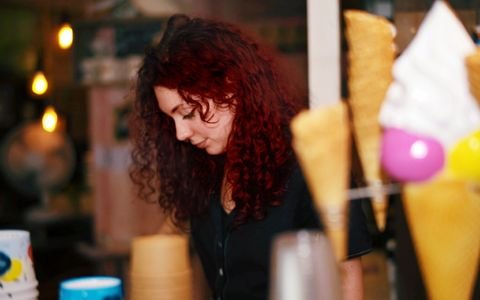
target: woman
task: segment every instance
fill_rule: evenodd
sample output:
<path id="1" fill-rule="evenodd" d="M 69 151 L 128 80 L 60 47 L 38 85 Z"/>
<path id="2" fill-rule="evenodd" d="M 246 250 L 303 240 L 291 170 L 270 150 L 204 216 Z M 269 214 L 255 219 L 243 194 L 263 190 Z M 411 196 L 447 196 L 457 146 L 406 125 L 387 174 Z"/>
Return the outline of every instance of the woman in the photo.
<path id="1" fill-rule="evenodd" d="M 285 231 L 306 228 L 320 228 L 319 221 L 291 147 L 290 120 L 303 106 L 303 100 L 292 96 L 288 85 L 276 70 L 272 58 L 255 42 L 234 27 L 224 23 L 177 15 L 170 18 L 161 41 L 155 46 L 148 49 L 138 75 L 135 103 L 133 169 L 132 178 L 140 187 L 141 197 L 148 199 L 153 197 L 171 218 L 176 226 L 190 232 L 196 252 L 200 258 L 212 295 L 217 299 L 267 299 L 270 247 L 274 235 Z M 360 255 L 370 251 L 369 238 L 361 211 L 351 209 L 350 259 L 342 263 L 346 271 L 343 277 L 345 296 L 361 300 L 362 284 Z"/>

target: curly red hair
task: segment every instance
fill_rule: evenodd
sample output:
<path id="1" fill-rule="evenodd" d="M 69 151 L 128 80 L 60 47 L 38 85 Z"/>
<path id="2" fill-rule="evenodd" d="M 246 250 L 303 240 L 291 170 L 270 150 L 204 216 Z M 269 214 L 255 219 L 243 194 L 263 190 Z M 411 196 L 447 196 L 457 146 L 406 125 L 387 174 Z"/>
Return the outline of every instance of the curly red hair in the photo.
<path id="1" fill-rule="evenodd" d="M 140 197 L 147 199 L 155 198 L 163 209 L 172 214 L 177 221 L 184 221 L 205 213 L 212 195 L 219 192 L 224 178 L 231 185 L 232 197 L 237 209 L 235 224 L 242 224 L 250 218 L 257 220 L 265 218 L 267 207 L 279 205 L 294 158 L 291 148 L 289 125 L 291 119 L 301 108 L 304 101 L 292 97 L 291 89 L 279 75 L 271 55 L 250 38 L 233 26 L 225 23 L 178 15 L 169 19 L 160 44 L 147 49 L 142 66 L 138 72 L 133 119 L 133 165 L 130 176 L 139 187 Z M 198 107 L 207 104 L 206 99 L 212 99 L 216 104 L 231 107 L 235 113 L 234 119 L 225 154 L 212 156 L 188 143 L 176 140 L 174 121 L 159 110 L 153 87 L 162 86 L 177 90 L 185 101 Z M 206 113 L 200 117 L 205 121 Z"/>

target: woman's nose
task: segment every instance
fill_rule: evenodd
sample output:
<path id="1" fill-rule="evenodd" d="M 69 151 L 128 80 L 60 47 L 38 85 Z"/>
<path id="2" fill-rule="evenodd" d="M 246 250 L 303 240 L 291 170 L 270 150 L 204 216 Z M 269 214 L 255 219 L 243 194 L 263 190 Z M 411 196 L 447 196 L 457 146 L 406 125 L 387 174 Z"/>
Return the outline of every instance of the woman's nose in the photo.
<path id="1" fill-rule="evenodd" d="M 180 121 L 179 121 L 175 123 L 176 131 L 176 138 L 180 141 L 188 141 L 192 135 L 193 132 L 189 126 Z"/>

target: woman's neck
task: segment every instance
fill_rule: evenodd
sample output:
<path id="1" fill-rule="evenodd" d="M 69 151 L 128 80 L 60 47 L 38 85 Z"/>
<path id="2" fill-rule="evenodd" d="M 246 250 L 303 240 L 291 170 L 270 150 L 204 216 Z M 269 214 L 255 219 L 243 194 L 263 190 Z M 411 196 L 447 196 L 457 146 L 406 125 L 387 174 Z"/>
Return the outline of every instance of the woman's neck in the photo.
<path id="1" fill-rule="evenodd" d="M 225 175 L 222 182 L 221 191 L 221 199 L 220 199 L 222 207 L 227 214 L 231 213 L 231 212 L 235 207 L 235 203 L 232 198 L 232 191 L 231 184 L 228 183 Z"/>

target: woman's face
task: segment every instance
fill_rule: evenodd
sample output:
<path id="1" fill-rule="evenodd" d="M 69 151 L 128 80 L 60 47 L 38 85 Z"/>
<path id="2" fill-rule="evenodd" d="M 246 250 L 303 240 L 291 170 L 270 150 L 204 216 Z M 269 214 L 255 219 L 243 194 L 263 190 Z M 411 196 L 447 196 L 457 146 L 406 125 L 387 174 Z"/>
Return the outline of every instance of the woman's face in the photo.
<path id="1" fill-rule="evenodd" d="M 226 147 L 229 135 L 231 131 L 233 119 L 233 112 L 227 108 L 221 108 L 215 105 L 212 100 L 209 100 L 209 112 L 206 118 L 210 122 L 206 122 L 201 119 L 199 113 L 196 108 L 188 104 L 180 95 L 177 90 L 168 88 L 161 86 L 155 86 L 154 90 L 160 110 L 173 119 L 175 124 L 176 134 L 176 138 L 180 141 L 189 142 L 198 148 L 203 149 L 209 154 L 214 155 L 220 154 L 225 152 Z"/>

